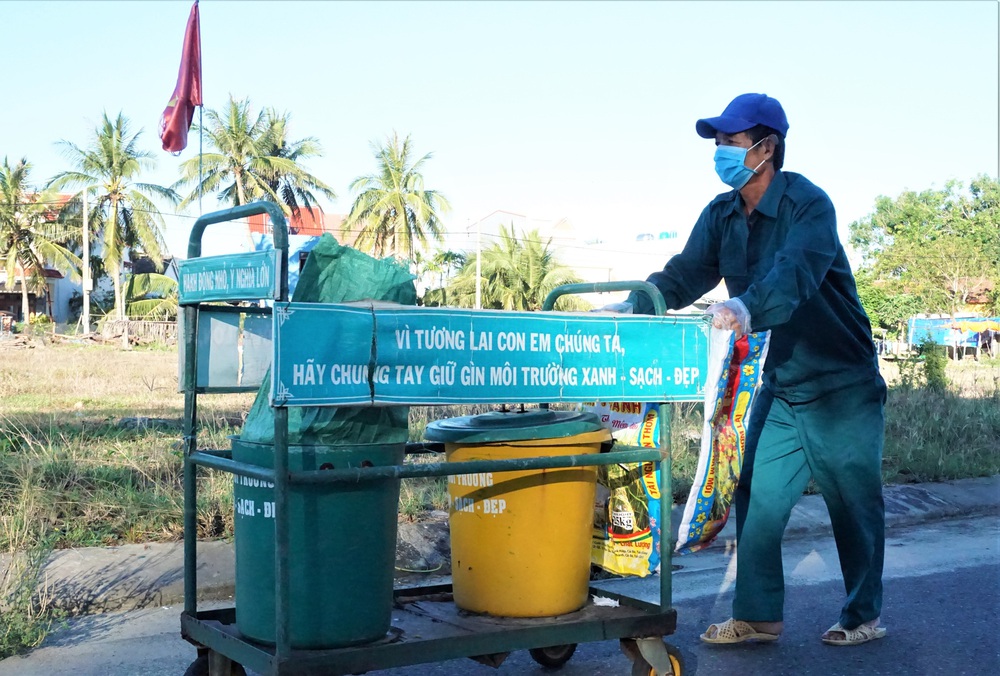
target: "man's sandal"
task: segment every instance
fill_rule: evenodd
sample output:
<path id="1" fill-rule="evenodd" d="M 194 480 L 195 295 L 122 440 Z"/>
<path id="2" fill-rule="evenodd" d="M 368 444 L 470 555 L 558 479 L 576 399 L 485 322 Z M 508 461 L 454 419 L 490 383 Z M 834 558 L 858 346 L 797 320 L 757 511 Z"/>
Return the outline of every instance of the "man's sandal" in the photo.
<path id="1" fill-rule="evenodd" d="M 879 626 L 872 626 L 865 624 L 860 625 L 854 629 L 846 629 L 838 622 L 829 629 L 827 631 L 821 639 L 825 644 L 837 646 L 849 646 L 860 645 L 875 640 L 883 638 L 886 634 L 886 628 Z M 844 638 L 828 638 L 825 636 L 835 632 L 842 634 Z"/>
<path id="2" fill-rule="evenodd" d="M 731 618 L 720 624 L 712 624 L 700 637 L 703 642 L 711 644 L 735 644 L 750 641 L 772 642 L 778 640 L 779 634 L 763 632 L 758 631 L 747 622 Z"/>

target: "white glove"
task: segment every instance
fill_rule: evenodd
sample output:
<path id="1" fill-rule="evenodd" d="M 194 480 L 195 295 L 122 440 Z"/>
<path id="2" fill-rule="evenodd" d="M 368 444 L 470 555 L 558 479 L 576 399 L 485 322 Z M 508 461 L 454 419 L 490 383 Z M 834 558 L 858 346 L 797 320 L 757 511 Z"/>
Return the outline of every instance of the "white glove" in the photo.
<path id="1" fill-rule="evenodd" d="M 706 313 L 712 316 L 712 323 L 714 328 L 730 330 L 734 331 L 736 340 L 750 332 L 751 315 L 742 301 L 737 298 L 733 298 L 721 303 L 715 303 L 707 308 Z"/>
<path id="2" fill-rule="evenodd" d="M 624 302 L 612 303 L 599 308 L 596 308 L 590 312 L 593 312 L 623 314 L 633 314 L 633 304 L 626 301 L 622 301 Z"/>

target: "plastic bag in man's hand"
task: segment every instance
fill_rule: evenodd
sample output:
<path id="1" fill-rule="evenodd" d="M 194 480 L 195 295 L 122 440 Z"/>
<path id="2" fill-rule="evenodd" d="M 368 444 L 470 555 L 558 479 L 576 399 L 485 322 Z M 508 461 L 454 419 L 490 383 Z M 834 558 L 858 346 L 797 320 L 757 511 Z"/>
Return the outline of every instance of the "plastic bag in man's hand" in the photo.
<path id="1" fill-rule="evenodd" d="M 737 339 L 750 332 L 751 317 L 744 303 L 738 298 L 733 298 L 721 303 L 713 304 L 707 308 L 706 313 L 712 317 L 714 328 L 734 331 Z"/>

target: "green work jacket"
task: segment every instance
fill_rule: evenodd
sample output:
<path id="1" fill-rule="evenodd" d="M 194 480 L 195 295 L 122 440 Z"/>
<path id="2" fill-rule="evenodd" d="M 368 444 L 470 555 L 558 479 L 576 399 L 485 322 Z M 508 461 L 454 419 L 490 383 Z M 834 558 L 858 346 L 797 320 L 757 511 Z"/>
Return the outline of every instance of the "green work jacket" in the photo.
<path id="1" fill-rule="evenodd" d="M 730 296 L 740 298 L 751 315 L 751 331 L 772 331 L 763 374 L 763 384 L 777 395 L 791 402 L 809 401 L 835 390 L 878 377 L 878 367 L 869 320 L 861 305 L 845 251 L 839 241 L 834 207 L 826 193 L 799 174 L 778 171 L 756 208 L 747 218 L 739 190 L 718 195 L 702 212 L 682 252 L 671 258 L 663 269 L 647 278 L 662 291 L 668 309 L 686 308 L 724 280 Z M 646 295 L 635 292 L 629 298 L 638 313 L 652 314 L 652 305 Z"/>

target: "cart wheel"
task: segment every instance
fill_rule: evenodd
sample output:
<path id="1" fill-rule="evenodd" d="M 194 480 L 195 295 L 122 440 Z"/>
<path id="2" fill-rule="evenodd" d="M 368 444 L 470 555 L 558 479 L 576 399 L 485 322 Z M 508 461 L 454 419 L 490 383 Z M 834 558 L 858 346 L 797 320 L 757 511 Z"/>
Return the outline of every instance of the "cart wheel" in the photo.
<path id="1" fill-rule="evenodd" d="M 183 676 L 210 676 L 209 664 L 209 655 L 206 653 L 199 656 L 188 668 L 185 672 Z M 246 672 L 240 664 L 231 661 L 230 672 L 228 676 L 246 676 Z M 215 674 L 211 674 L 211 676 L 216 676 Z"/>
<path id="2" fill-rule="evenodd" d="M 535 662 L 547 668 L 556 669 L 564 665 L 572 656 L 577 648 L 577 644 L 565 644 L 560 645 L 531 649 L 529 653 Z"/>
<path id="3" fill-rule="evenodd" d="M 680 651 L 674 646 L 665 643 L 665 646 L 670 664 L 671 672 L 665 676 L 683 676 L 684 672 L 684 661 Z M 652 666 L 640 655 L 635 660 L 632 667 L 631 676 L 660 676 Z"/>

